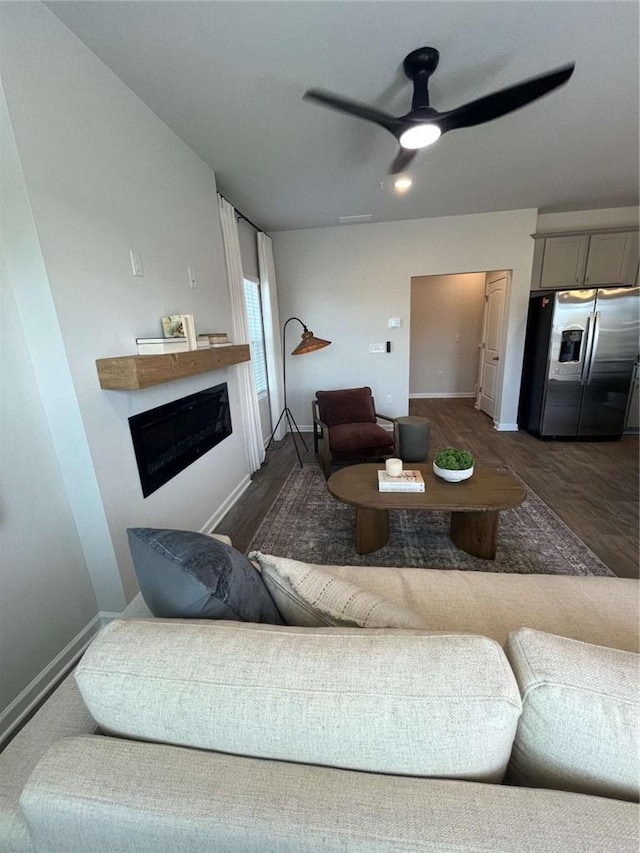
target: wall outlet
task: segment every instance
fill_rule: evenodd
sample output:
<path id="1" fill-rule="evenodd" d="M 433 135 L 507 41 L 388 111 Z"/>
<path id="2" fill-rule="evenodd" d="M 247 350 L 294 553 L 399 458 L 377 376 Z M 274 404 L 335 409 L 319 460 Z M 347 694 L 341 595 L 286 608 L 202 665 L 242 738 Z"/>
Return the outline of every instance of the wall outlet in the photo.
<path id="1" fill-rule="evenodd" d="M 378 353 L 385 353 L 386 349 L 386 345 L 383 343 L 377 343 L 373 344 L 369 344 L 369 354 Z"/>
<path id="2" fill-rule="evenodd" d="M 386 402 L 387 404 L 391 404 L 393 401 L 392 395 L 391 394 L 387 394 L 386 397 Z"/>
<path id="3" fill-rule="evenodd" d="M 438 378 L 441 379 L 443 378 L 443 374 L 444 375 L 442 370 L 439 370 L 437 376 L 438 374 Z"/>
<path id="4" fill-rule="evenodd" d="M 133 276 L 138 277 L 144 277 L 144 274 L 141 256 L 137 253 L 130 249 L 130 258 Z"/>
<path id="5" fill-rule="evenodd" d="M 388 319 L 388 328 L 400 328 L 401 326 L 401 319 L 397 317 L 393 317 Z"/>
<path id="6" fill-rule="evenodd" d="M 192 268 L 188 268 L 188 276 L 189 286 L 192 288 L 196 288 L 198 285 L 196 277 L 195 272 Z"/>

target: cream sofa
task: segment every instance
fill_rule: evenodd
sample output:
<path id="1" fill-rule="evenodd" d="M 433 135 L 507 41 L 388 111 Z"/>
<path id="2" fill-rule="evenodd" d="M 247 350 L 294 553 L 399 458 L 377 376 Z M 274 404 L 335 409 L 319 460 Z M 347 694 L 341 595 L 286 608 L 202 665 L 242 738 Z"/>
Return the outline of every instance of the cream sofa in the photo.
<path id="1" fill-rule="evenodd" d="M 619 793 L 620 775 L 637 773 L 637 758 L 623 740 L 633 729 L 623 719 L 637 710 L 637 696 L 628 681 L 628 652 L 638 652 L 638 583 L 626 579 L 334 566 L 324 570 L 419 612 L 429 631 L 296 628 L 236 623 L 152 619 L 139 595 L 128 607 L 123 620 L 108 626 L 80 663 L 0 756 L 0 851 L 63 851 L 69 853 L 172 851 L 508 851 L 616 851 L 638 851 L 638 808 L 628 790 Z M 97 719 L 117 738 L 100 732 L 79 691 L 76 677 Z M 560 737 L 562 754 L 556 763 L 548 757 L 558 744 L 547 740 L 552 729 Z M 607 759 L 628 764 L 608 777 Z M 499 784 L 507 765 L 507 784 Z M 607 794 L 574 793 L 593 789 Z"/>

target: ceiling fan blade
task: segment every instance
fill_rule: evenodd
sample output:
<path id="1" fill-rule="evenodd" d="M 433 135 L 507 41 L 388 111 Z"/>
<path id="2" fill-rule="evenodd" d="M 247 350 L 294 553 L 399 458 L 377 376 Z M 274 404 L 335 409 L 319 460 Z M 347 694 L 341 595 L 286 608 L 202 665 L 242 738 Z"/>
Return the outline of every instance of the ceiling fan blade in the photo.
<path id="1" fill-rule="evenodd" d="M 418 152 L 419 149 L 409 149 L 401 148 L 392 162 L 389 168 L 388 173 L 391 175 L 397 174 L 403 172 L 412 161 Z"/>
<path id="2" fill-rule="evenodd" d="M 563 84 L 571 77 L 576 64 L 572 63 L 546 74 L 520 83 L 466 104 L 447 112 L 443 112 L 437 122 L 443 134 L 450 130 L 472 126 L 487 122 L 519 109 Z"/>
<path id="3" fill-rule="evenodd" d="M 314 101 L 322 105 L 371 122 L 380 125 L 395 135 L 403 125 L 396 117 L 368 105 L 348 99 L 338 95 L 319 89 L 311 89 L 304 93 L 304 99 Z"/>

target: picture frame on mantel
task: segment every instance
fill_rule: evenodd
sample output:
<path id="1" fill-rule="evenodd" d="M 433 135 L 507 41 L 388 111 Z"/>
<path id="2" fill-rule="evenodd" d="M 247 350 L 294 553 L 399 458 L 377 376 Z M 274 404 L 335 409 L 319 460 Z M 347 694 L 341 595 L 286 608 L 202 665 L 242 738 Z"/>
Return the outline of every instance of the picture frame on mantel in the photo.
<path id="1" fill-rule="evenodd" d="M 185 337 L 190 350 L 197 350 L 197 343 L 194 319 L 193 314 L 180 314 L 176 315 L 164 315 L 161 319 L 164 336 L 168 338 L 177 337 Z"/>
<path id="2" fill-rule="evenodd" d="M 186 334 L 184 326 L 184 314 L 178 314 L 176 315 L 166 315 L 161 318 L 163 333 L 164 337 L 170 338 L 173 337 L 186 337 Z"/>

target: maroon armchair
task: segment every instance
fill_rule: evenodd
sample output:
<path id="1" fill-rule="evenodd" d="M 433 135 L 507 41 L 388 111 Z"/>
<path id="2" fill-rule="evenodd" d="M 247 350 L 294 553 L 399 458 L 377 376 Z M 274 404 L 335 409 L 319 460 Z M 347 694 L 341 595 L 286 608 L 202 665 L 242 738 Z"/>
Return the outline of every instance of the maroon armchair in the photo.
<path id="1" fill-rule="evenodd" d="M 314 450 L 325 476 L 328 477 L 332 465 L 349 462 L 370 461 L 394 454 L 394 432 L 389 432 L 376 423 L 378 418 L 394 423 L 395 419 L 376 413 L 370 386 L 365 387 L 330 391 L 316 391 L 316 398 L 312 403 L 312 410 L 314 430 Z"/>

